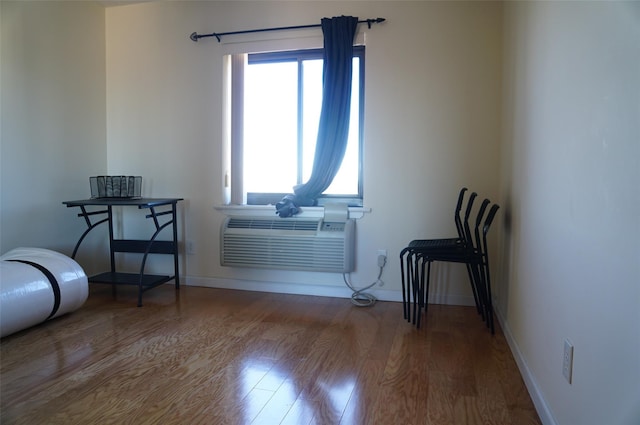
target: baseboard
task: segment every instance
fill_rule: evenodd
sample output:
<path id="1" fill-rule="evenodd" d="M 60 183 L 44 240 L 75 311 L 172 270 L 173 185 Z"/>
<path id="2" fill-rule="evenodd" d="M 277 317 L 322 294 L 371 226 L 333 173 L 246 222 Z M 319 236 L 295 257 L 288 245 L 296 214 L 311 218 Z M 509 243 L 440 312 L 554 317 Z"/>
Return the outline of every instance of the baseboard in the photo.
<path id="1" fill-rule="evenodd" d="M 499 322 L 511 351 L 519 369 L 541 421 L 545 425 L 558 425 L 555 420 L 541 390 L 538 385 L 534 375 L 529 368 L 512 334 L 508 325 L 499 310 L 494 305 L 494 310 L 495 316 Z"/>
<path id="2" fill-rule="evenodd" d="M 346 286 L 333 286 L 317 285 L 305 283 L 288 283 L 259 281 L 238 279 L 194 277 L 186 276 L 181 278 L 181 281 L 188 286 L 208 287 L 213 288 L 243 290 L 261 292 L 280 293 L 345 298 L 351 298 L 353 292 Z M 468 306 L 475 305 L 472 297 L 441 294 L 434 294 L 430 296 L 430 303 L 436 304 L 457 305 L 463 305 Z M 388 290 L 376 287 L 366 291 L 382 301 L 402 302 L 402 293 L 398 290 Z"/>

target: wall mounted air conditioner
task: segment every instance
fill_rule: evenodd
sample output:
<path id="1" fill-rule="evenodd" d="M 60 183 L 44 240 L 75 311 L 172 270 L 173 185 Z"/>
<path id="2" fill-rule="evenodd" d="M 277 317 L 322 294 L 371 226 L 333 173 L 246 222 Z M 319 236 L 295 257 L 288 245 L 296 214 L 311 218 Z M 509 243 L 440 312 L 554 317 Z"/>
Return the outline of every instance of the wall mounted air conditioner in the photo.
<path id="1" fill-rule="evenodd" d="M 333 272 L 346 273 L 354 270 L 355 222 L 352 218 L 342 222 L 330 222 L 320 219 L 275 218 L 228 217 L 223 223 L 221 230 L 221 265 L 235 267 L 249 267 L 291 270 L 300 270 L 320 272 Z"/>

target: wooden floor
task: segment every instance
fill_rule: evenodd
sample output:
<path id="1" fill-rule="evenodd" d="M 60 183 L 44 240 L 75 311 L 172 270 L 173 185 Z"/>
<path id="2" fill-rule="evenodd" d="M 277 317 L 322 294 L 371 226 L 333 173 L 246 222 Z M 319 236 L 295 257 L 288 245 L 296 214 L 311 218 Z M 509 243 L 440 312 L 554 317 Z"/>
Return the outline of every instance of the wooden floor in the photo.
<path id="1" fill-rule="evenodd" d="M 370 308 L 360 308 L 343 299 L 183 287 L 178 292 L 169 284 L 144 294 L 144 307 L 137 309 L 134 288 L 121 288 L 114 299 L 109 286 L 92 285 L 90 298 L 81 310 L 1 339 L 0 399 L 2 424 L 401 424 L 539 424 L 540 422 L 500 328 L 493 337 L 471 307 L 430 306 L 424 326 L 418 330 L 403 320 L 401 303 L 379 302 Z"/>

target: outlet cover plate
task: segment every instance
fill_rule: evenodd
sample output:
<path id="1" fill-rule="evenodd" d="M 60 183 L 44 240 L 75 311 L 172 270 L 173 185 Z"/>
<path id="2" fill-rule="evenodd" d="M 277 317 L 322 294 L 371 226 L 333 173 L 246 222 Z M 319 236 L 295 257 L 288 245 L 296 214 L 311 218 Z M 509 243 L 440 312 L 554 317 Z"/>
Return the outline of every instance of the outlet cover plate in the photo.
<path id="1" fill-rule="evenodd" d="M 563 369 L 563 374 L 568 383 L 571 384 L 572 380 L 573 358 L 573 352 L 574 348 L 572 343 L 567 339 L 565 339 L 564 344 Z"/>

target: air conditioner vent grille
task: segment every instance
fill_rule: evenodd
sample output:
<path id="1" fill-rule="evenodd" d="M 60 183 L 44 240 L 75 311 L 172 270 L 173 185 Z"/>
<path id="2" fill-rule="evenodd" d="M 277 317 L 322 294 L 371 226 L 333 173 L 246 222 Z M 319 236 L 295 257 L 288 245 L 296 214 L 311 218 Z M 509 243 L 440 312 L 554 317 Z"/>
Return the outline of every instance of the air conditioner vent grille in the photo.
<path id="1" fill-rule="evenodd" d="M 334 226 L 331 231 L 323 231 L 323 220 L 266 219 L 262 218 L 230 217 L 222 223 L 221 236 L 221 262 L 222 266 L 267 268 L 285 270 L 304 270 L 320 272 L 351 272 L 354 268 L 355 225 L 354 220 L 347 220 L 343 226 Z"/>
<path id="2" fill-rule="evenodd" d="M 245 229 L 263 229 L 286 230 L 301 230 L 314 231 L 318 230 L 318 220 L 304 220 L 278 219 L 271 220 L 267 219 L 237 218 L 230 218 L 226 228 Z"/>

